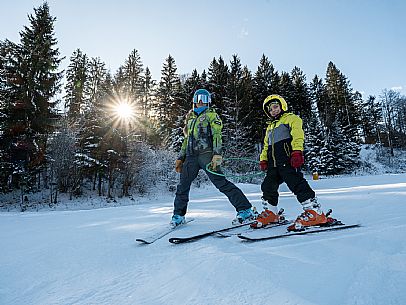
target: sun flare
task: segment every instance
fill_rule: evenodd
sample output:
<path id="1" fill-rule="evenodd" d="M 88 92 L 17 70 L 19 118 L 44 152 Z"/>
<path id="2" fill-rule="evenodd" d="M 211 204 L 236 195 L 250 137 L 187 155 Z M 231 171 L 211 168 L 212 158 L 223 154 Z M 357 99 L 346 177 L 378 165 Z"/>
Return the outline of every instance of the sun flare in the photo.
<path id="1" fill-rule="evenodd" d="M 134 105 L 125 100 L 120 100 L 122 101 L 117 102 L 112 105 L 112 110 L 114 114 L 114 117 L 117 123 L 121 122 L 122 123 L 130 123 L 134 121 L 136 115 L 136 111 L 135 110 Z"/>
<path id="2" fill-rule="evenodd" d="M 120 102 L 120 103 L 116 105 L 115 109 L 116 115 L 120 118 L 124 120 L 128 120 L 132 118 L 134 115 L 134 111 L 133 107 L 129 104 L 125 102 Z"/>

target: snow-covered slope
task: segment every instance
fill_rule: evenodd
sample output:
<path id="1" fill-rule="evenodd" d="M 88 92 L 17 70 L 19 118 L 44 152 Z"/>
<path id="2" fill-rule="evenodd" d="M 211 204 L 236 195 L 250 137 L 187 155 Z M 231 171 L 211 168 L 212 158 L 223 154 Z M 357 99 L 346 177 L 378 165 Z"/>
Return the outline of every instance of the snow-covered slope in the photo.
<path id="1" fill-rule="evenodd" d="M 324 208 L 332 208 L 334 216 L 347 223 L 361 222 L 363 227 L 355 229 L 253 243 L 244 242 L 235 237 L 225 238 L 211 237 L 192 243 L 177 245 L 168 243 L 168 237 L 186 235 L 220 227 L 229 224 L 235 213 L 225 197 L 213 187 L 192 190 L 188 216 L 195 217 L 195 221 L 151 245 L 136 244 L 135 238 L 145 235 L 168 223 L 171 215 L 173 198 L 166 197 L 132 206 L 80 211 L 25 213 L 0 213 L 0 304 L 155 304 L 175 305 L 230 304 L 359 304 L 406 304 L 406 174 L 325 179 L 310 182 L 315 189 Z M 290 219 L 300 213 L 300 207 L 286 187 L 281 187 L 281 205 Z M 260 208 L 260 185 L 241 184 L 241 187 L 253 204 Z"/>

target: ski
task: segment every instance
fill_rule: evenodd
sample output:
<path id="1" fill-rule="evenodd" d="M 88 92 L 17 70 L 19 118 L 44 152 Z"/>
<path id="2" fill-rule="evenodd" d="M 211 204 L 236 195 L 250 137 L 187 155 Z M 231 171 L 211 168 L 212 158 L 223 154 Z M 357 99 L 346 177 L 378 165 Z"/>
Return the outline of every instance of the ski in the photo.
<path id="1" fill-rule="evenodd" d="M 185 237 L 178 237 L 170 238 L 169 241 L 171 243 L 177 244 L 189 242 L 194 241 L 213 235 L 218 233 L 227 231 L 242 227 L 249 225 L 255 221 L 251 221 L 246 223 L 223 228 L 216 230 L 210 231 L 196 235 Z"/>
<path id="2" fill-rule="evenodd" d="M 331 226 L 325 226 L 309 227 L 302 231 L 295 231 L 283 233 L 283 234 L 268 236 L 257 237 L 253 236 L 251 237 L 247 235 L 241 234 L 237 235 L 239 238 L 248 241 L 259 241 L 275 239 L 283 238 L 292 236 L 301 235 L 311 234 L 316 233 L 320 233 L 326 231 L 338 230 L 354 228 L 359 227 L 362 225 L 360 224 L 353 224 L 347 225 L 343 224 L 339 223 L 341 224 L 329 225 Z"/>
<path id="3" fill-rule="evenodd" d="M 271 223 L 263 227 L 259 228 L 251 228 L 251 227 L 247 229 L 242 232 L 216 232 L 215 236 L 220 237 L 226 238 L 229 237 L 242 234 L 248 234 L 252 232 L 260 231 L 261 233 L 264 229 L 265 230 L 273 228 L 278 227 L 285 225 L 288 225 L 293 223 L 293 221 L 288 220 L 284 220 L 284 221 L 276 223 Z"/>
<path id="4" fill-rule="evenodd" d="M 145 244 L 151 244 L 167 235 L 172 232 L 178 229 L 183 227 L 186 224 L 194 220 L 194 218 L 187 218 L 185 224 L 184 224 L 174 227 L 173 227 L 169 225 L 162 229 L 163 230 L 158 231 L 147 237 L 143 238 L 137 238 L 136 241 Z"/>

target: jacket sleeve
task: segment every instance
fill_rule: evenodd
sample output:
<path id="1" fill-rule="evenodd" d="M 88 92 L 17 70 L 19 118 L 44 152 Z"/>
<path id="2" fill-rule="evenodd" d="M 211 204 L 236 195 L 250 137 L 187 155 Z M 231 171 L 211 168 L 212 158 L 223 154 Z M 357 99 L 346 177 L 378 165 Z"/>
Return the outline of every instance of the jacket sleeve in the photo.
<path id="1" fill-rule="evenodd" d="M 292 149 L 293 150 L 298 150 L 303 151 L 304 149 L 304 131 L 302 125 L 302 120 L 299 116 L 295 115 L 291 115 L 289 124 L 290 126 L 290 132 L 292 139 L 291 143 Z"/>
<path id="2" fill-rule="evenodd" d="M 221 120 L 217 113 L 213 112 L 211 116 L 209 121 L 210 123 L 211 131 L 213 139 L 213 154 L 220 155 L 222 154 L 222 131 L 223 125 Z"/>
<path id="3" fill-rule="evenodd" d="M 188 139 L 186 135 L 182 143 L 181 149 L 178 156 L 178 160 L 180 160 L 184 161 L 186 157 L 186 151 Z"/>
<path id="4" fill-rule="evenodd" d="M 188 143 L 188 120 L 191 112 L 189 111 L 190 112 L 186 115 L 185 124 L 185 125 L 183 129 L 184 138 L 182 142 L 181 149 L 179 153 L 178 159 L 184 161 L 186 156 L 186 152 Z"/>
<path id="5" fill-rule="evenodd" d="M 268 144 L 269 132 L 270 131 L 269 126 L 266 130 L 266 131 L 264 139 L 264 146 L 262 151 L 260 155 L 260 161 L 267 161 L 268 159 L 267 152 L 268 154 L 268 148 L 269 142 Z"/>

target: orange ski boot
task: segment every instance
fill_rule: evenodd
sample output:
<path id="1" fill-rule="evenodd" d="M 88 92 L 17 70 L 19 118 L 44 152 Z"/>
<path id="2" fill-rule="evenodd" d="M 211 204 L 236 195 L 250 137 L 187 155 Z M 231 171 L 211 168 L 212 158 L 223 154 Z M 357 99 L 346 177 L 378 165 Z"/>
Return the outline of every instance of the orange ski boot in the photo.
<path id="1" fill-rule="evenodd" d="M 260 214 L 257 217 L 255 222 L 250 225 L 253 228 L 259 228 L 267 226 L 268 224 L 277 223 L 284 219 L 281 215 L 283 211 L 282 209 L 279 213 L 278 210 L 277 206 L 273 206 L 268 204 L 263 204 L 264 208 L 264 211 Z"/>
<path id="2" fill-rule="evenodd" d="M 327 224 L 328 220 L 327 216 L 321 211 L 321 206 L 317 202 L 317 198 L 313 198 L 302 203 L 304 211 L 301 215 L 299 215 L 293 224 L 288 227 L 288 231 L 303 231 L 305 227 L 320 225 Z"/>

